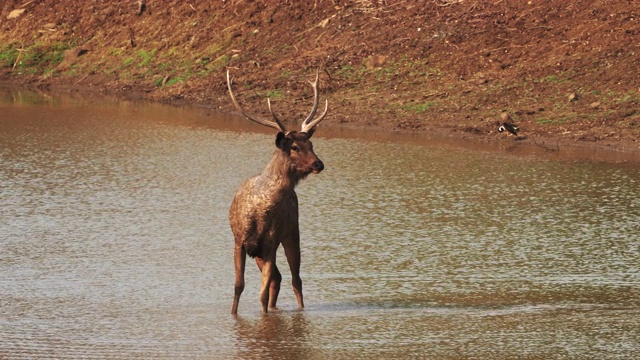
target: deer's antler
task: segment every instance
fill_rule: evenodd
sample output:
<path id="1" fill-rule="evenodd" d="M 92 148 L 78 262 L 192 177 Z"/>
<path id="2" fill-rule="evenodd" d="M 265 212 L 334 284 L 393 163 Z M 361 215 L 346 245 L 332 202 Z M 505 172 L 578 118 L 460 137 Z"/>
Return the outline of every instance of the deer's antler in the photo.
<path id="1" fill-rule="evenodd" d="M 328 100 L 326 101 L 325 108 L 324 112 L 316 119 L 312 121 L 311 120 L 315 115 L 317 111 L 319 101 L 318 86 L 319 75 L 319 71 L 317 69 L 316 73 L 316 77 L 314 82 L 309 82 L 313 89 L 314 93 L 314 97 L 312 109 L 308 116 L 303 122 L 301 126 L 301 132 L 308 132 L 312 130 L 319 122 L 323 120 L 327 113 L 328 109 Z"/>
<path id="2" fill-rule="evenodd" d="M 232 89 L 232 80 L 229 72 L 227 69 L 227 85 L 233 103 L 238 110 L 248 119 L 262 125 L 270 127 L 283 132 L 287 134 L 287 130 L 284 124 L 275 114 L 271 107 L 270 99 L 267 99 L 268 108 L 275 121 L 275 122 L 258 118 L 251 115 L 242 108 L 238 102 Z M 314 97 L 312 109 L 308 116 L 301 124 L 301 132 L 312 133 L 313 129 L 324 119 L 328 111 L 328 99 L 326 102 L 324 111 L 319 117 L 314 120 L 312 120 L 317 111 L 319 102 L 318 84 L 319 76 L 319 71 L 317 71 L 315 81 L 310 83 L 314 92 Z"/>
<path id="3" fill-rule="evenodd" d="M 233 103 L 238 110 L 248 119 L 262 125 L 270 127 L 283 132 L 287 134 L 287 130 L 284 125 L 271 109 L 270 100 L 271 99 L 267 99 L 268 106 L 269 110 L 274 118 L 275 122 L 262 119 L 252 116 L 243 109 L 237 101 L 232 89 L 232 80 L 230 77 L 229 70 L 227 70 L 227 84 L 230 95 Z"/>

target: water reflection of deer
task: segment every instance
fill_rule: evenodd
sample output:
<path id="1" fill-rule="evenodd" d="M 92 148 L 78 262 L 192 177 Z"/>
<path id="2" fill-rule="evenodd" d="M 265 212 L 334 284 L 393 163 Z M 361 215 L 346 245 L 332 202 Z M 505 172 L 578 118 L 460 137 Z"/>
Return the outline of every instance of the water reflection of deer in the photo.
<path id="1" fill-rule="evenodd" d="M 256 320 L 248 320 L 238 316 L 235 326 L 238 359 L 310 359 L 317 355 L 318 351 L 313 349 L 309 335 L 310 325 L 302 312 L 287 313 L 283 312 L 276 312 L 271 316 L 263 316 Z"/>

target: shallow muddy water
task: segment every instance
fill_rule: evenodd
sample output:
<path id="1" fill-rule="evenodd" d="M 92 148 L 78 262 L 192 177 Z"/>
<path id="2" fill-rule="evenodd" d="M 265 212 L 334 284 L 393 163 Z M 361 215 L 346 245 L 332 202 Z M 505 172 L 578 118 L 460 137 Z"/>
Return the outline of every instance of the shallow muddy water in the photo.
<path id="1" fill-rule="evenodd" d="M 238 118 L 221 117 L 204 110 L 100 99 L 48 96 L 17 91 L 0 94 L 0 358 L 106 358 L 288 359 L 511 358 L 631 358 L 640 352 L 640 167 L 515 154 L 505 151 L 481 151 L 428 141 L 350 137 L 321 127 L 314 138 L 315 150 L 325 163 L 326 171 L 309 177 L 297 187 L 301 206 L 302 264 L 306 309 L 298 311 L 286 270 L 277 311 L 262 316 L 258 300 L 259 275 L 256 266 L 248 261 L 246 289 L 241 299 L 238 319 L 229 315 L 233 289 L 232 239 L 227 220 L 228 205 L 242 180 L 262 170 L 273 150 L 273 135 Z M 279 255 L 280 269 L 287 269 L 283 253 Z"/>

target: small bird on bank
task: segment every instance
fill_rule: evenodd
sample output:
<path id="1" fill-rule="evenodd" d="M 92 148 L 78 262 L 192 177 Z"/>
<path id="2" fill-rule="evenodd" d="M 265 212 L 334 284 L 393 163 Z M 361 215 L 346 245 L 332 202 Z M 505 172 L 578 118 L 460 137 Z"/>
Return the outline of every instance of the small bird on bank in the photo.
<path id="1" fill-rule="evenodd" d="M 506 131 L 508 133 L 517 136 L 518 134 L 519 128 L 513 124 L 512 119 L 506 111 L 501 113 L 500 117 L 503 123 L 498 128 L 498 132 L 502 133 Z"/>
<path id="2" fill-rule="evenodd" d="M 504 121 L 502 125 L 498 127 L 498 132 L 500 132 L 501 133 L 506 131 L 507 132 L 513 135 L 517 136 L 518 134 L 519 128 L 516 126 L 512 124 Z"/>

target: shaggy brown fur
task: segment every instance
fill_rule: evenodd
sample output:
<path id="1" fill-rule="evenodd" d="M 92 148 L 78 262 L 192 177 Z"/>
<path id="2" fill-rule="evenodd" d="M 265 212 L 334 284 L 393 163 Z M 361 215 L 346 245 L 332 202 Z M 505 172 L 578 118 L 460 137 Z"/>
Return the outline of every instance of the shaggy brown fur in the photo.
<path id="1" fill-rule="evenodd" d="M 275 142 L 277 149 L 263 173 L 244 182 L 236 194 L 231 205 L 229 217 L 231 227 L 235 240 L 234 256 L 235 270 L 235 291 L 231 314 L 236 314 L 240 297 L 245 285 L 244 278 L 246 255 L 254 257 L 262 275 L 260 297 L 263 313 L 267 312 L 269 308 L 275 308 L 282 277 L 276 265 L 276 252 L 280 244 L 283 246 L 292 275 L 293 288 L 300 308 L 304 307 L 302 291 L 302 282 L 299 275 L 300 265 L 300 243 L 298 219 L 298 200 L 294 189 L 298 182 L 311 173 L 318 173 L 324 169 L 324 165 L 314 152 L 310 139 L 318 125 L 326 116 L 328 108 L 327 100 L 323 114 L 314 119 L 319 103 L 318 89 L 319 71 L 317 71 L 315 81 L 310 83 L 314 92 L 313 107 L 306 119 L 302 121 L 300 132 L 288 131 L 283 123 L 272 110 L 270 101 L 266 100 L 274 121 L 257 118 L 247 113 L 238 102 L 232 90 L 232 80 L 227 70 L 227 85 L 232 102 L 246 118 L 257 123 L 279 130 Z"/>
<path id="2" fill-rule="evenodd" d="M 292 275 L 292 285 L 300 308 L 304 307 L 302 291 L 302 282 L 299 275 L 300 267 L 300 243 L 298 217 L 298 200 L 294 189 L 298 182 L 311 173 L 318 173 L 323 170 L 324 165 L 314 152 L 309 134 L 302 132 L 291 132 L 286 135 L 279 131 L 276 141 L 277 148 L 270 162 L 261 174 L 249 179 L 242 184 L 235 196 L 231 205 L 229 216 L 231 228 L 235 238 L 234 254 L 236 275 L 234 300 L 231 314 L 236 314 L 240 296 L 244 288 L 244 272 L 246 255 L 254 257 L 262 275 L 262 283 L 260 296 L 263 312 L 267 312 L 269 307 L 275 309 L 282 277 L 276 265 L 276 251 L 282 243 Z"/>

